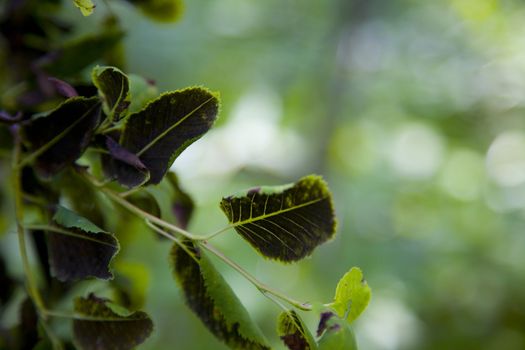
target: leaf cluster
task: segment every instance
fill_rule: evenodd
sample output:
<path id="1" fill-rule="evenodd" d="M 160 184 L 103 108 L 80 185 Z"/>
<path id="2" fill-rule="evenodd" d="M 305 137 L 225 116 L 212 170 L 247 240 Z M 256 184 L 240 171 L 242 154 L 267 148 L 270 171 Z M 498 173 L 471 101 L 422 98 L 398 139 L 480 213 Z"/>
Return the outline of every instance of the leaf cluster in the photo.
<path id="1" fill-rule="evenodd" d="M 0 149 L 12 152 L 11 169 L 20 252 L 24 265 L 27 298 L 21 310 L 22 325 L 0 334 L 9 333 L 0 343 L 10 348 L 59 349 L 74 346 L 81 349 L 131 349 L 143 343 L 153 332 L 153 321 L 124 282 L 125 276 L 114 261 L 126 241 L 126 223 L 131 218 L 140 220 L 153 231 L 173 242 L 169 262 L 187 305 L 213 335 L 233 349 L 270 349 L 270 345 L 234 292 L 206 255 L 213 254 L 240 273 L 283 310 L 277 321 L 279 337 L 289 349 L 343 348 L 355 348 L 355 339 L 348 324 L 357 318 L 369 301 L 370 291 L 359 269 L 351 269 L 338 284 L 333 302 L 319 308 L 295 300 L 263 284 L 208 242 L 217 235 L 231 228 L 263 257 L 282 263 L 294 263 L 311 255 L 317 247 L 333 238 L 337 227 L 331 192 L 321 176 L 309 175 L 284 186 L 260 186 L 222 198 L 219 205 L 228 223 L 225 228 L 209 236 L 196 235 L 186 231 L 194 209 L 194 201 L 183 189 L 171 166 L 183 151 L 212 128 L 220 111 L 219 94 L 202 87 L 191 87 L 159 94 L 154 85 L 142 77 L 125 73 L 114 65 L 92 67 L 89 83 L 78 74 L 105 56 L 114 62 L 123 33 L 116 17 L 109 18 L 100 32 L 54 45 L 56 38 L 66 34 L 68 30 L 51 21 L 40 11 L 33 12 L 25 4 L 7 7 L 0 21 L 2 34 L 9 46 L 14 74 L 8 77 L 8 84 L 24 83 L 16 94 L 2 98 L 4 110 L 0 111 Z M 180 15 L 182 4 L 175 0 L 128 0 L 142 12 L 160 21 L 172 21 Z M 77 281 L 104 280 L 113 299 L 102 295 L 77 296 L 65 311 L 63 304 L 76 293 Z M 1 305 L 12 298 L 19 282 L 9 276 L 0 255 Z M 318 312 L 320 320 L 316 338 L 312 336 L 299 315 L 298 310 Z M 45 281 L 36 283 L 26 249 L 26 235 L 36 248 L 35 258 Z M 72 339 L 57 335 L 50 319 L 67 318 L 72 320 Z M 97 4 L 89 0 L 72 0 L 84 15 L 91 15 Z M 38 39 L 47 50 L 37 50 L 17 35 L 16 30 Z M 30 0 L 26 2 L 42 9 L 54 2 Z M 27 74 L 28 61 L 33 70 Z"/>

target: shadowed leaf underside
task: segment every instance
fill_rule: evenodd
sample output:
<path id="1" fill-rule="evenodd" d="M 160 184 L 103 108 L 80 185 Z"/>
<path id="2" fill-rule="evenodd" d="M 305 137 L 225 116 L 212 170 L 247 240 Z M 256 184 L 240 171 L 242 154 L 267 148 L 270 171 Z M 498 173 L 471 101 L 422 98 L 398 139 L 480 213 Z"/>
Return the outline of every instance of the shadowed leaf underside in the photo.
<path id="1" fill-rule="evenodd" d="M 177 245 L 173 246 L 171 253 L 171 261 L 174 268 L 174 275 L 181 287 L 187 304 L 213 334 L 233 349 L 251 349 L 255 350 L 270 349 L 267 343 L 257 327 L 252 321 L 248 313 L 229 286 L 215 269 L 209 260 L 196 248 L 190 243 L 186 243 L 187 251 Z M 187 252 L 193 252 L 194 257 Z"/>
<path id="2" fill-rule="evenodd" d="M 74 307 L 76 313 L 80 314 L 78 318 L 73 321 L 73 331 L 75 343 L 80 349 L 89 350 L 111 349 L 114 350 L 125 350 L 132 349 L 146 340 L 153 330 L 153 323 L 147 314 L 141 311 L 131 313 L 105 299 L 99 298 L 91 294 L 86 298 L 76 298 Z"/>
<path id="3" fill-rule="evenodd" d="M 120 249 L 116 238 L 112 235 L 99 228 L 88 220 L 67 209 L 59 206 L 58 210 L 53 218 L 55 229 L 49 233 L 48 238 L 49 257 L 51 270 L 52 275 L 61 281 L 69 281 L 93 277 L 101 279 L 111 279 L 113 276 L 109 269 L 109 265 L 112 259 Z"/>
<path id="4" fill-rule="evenodd" d="M 221 208 L 236 231 L 264 256 L 273 259 L 288 262 L 299 260 L 309 255 L 319 245 L 331 238 L 335 234 L 336 223 L 331 195 L 327 186 L 322 177 L 311 175 L 302 178 L 294 184 L 275 187 L 260 187 L 252 189 L 239 196 L 230 196 L 223 199 L 220 204 Z"/>

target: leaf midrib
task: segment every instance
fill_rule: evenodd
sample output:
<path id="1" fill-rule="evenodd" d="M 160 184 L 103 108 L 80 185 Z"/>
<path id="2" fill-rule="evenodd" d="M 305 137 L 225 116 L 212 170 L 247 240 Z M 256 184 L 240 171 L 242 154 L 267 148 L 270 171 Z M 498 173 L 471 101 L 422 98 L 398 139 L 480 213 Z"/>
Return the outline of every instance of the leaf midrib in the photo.
<path id="1" fill-rule="evenodd" d="M 261 220 L 278 215 L 301 208 L 307 206 L 312 205 L 328 198 L 328 196 L 326 196 L 321 198 L 309 201 L 289 208 L 283 209 L 267 214 L 265 214 L 258 216 L 254 218 L 252 217 L 246 220 L 233 222 L 231 223 L 234 227 L 254 222 Z"/>
<path id="2" fill-rule="evenodd" d="M 193 110 L 187 114 L 182 118 L 174 124 L 156 137 L 154 139 L 138 152 L 136 153 L 139 157 L 144 153 L 150 148 L 154 146 L 159 140 L 163 138 L 170 132 L 195 113 L 209 102 L 214 99 L 214 96 L 212 96 L 204 102 L 202 103 Z"/>
<path id="3" fill-rule="evenodd" d="M 90 241 L 104 245 L 114 248 L 119 248 L 117 245 L 113 244 L 87 236 L 82 235 L 66 229 L 61 228 L 61 227 L 50 226 L 45 228 L 45 230 L 73 237 Z M 104 234 L 113 237 L 113 236 L 107 233 L 103 232 L 99 232 L 94 234 Z"/>

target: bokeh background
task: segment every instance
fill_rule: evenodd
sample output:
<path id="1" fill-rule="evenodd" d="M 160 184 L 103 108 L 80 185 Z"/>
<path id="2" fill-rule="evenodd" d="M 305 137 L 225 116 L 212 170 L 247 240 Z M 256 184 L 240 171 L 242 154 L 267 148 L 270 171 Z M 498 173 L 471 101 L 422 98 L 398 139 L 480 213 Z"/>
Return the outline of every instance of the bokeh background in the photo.
<path id="1" fill-rule="evenodd" d="M 368 308 L 354 325 L 361 350 L 456 349 L 516 350 L 525 348 L 525 39 L 525 3 L 517 0 L 454 0 L 432 1 L 402 0 L 272 0 L 258 1 L 236 0 L 211 1 L 187 0 L 183 17 L 175 24 L 157 24 L 122 2 L 111 2 L 127 33 L 124 40 L 125 70 L 154 80 L 161 91 L 199 85 L 221 92 L 222 110 L 216 127 L 192 146 L 173 164 L 184 188 L 195 198 L 197 208 L 189 230 L 207 234 L 228 224 L 218 205 L 221 197 L 257 185 L 285 184 L 311 172 L 323 175 L 333 191 L 339 224 L 337 238 L 317 249 L 311 257 L 291 266 L 263 260 L 232 230 L 213 240 L 219 248 L 264 282 L 300 300 L 330 302 L 338 280 L 352 265 L 361 267 L 374 294 Z M 144 276 L 145 310 L 152 314 L 157 331 L 140 349 L 224 349 L 184 305 L 166 260 L 170 245 L 137 228 L 122 253 L 121 262 Z M 280 349 L 274 322 L 280 310 L 227 265 L 215 262 L 270 340 Z M 65 10 L 69 16 L 77 16 L 80 29 L 88 32 L 106 10 L 101 0 L 94 16 L 84 19 L 70 3 Z M 311 328 L 315 329 L 316 318 L 303 314 Z"/>

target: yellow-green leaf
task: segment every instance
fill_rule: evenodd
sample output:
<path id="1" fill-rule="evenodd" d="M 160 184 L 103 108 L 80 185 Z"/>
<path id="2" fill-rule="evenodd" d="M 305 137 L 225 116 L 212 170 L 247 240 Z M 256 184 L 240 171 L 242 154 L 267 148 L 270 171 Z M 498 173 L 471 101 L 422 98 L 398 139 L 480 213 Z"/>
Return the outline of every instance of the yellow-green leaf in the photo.
<path id="1" fill-rule="evenodd" d="M 371 290 L 363 276 L 362 271 L 356 267 L 352 267 L 341 279 L 337 285 L 335 294 L 334 301 L 331 305 L 341 318 L 345 318 L 350 323 L 354 321 L 366 308 L 369 302 L 371 295 Z"/>
<path id="2" fill-rule="evenodd" d="M 73 0 L 75 6 L 80 9 L 81 12 L 83 16 L 88 16 L 92 14 L 96 5 L 90 0 Z"/>

